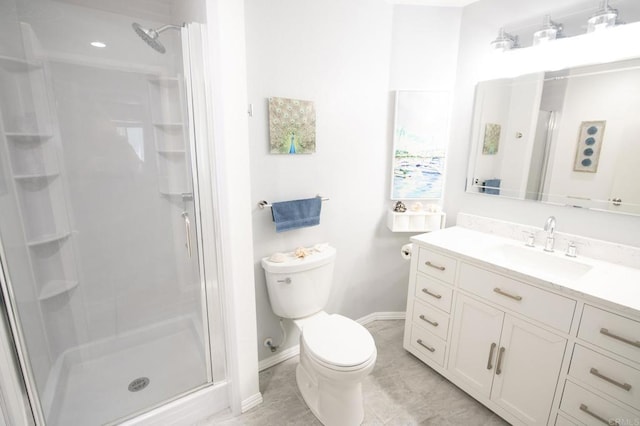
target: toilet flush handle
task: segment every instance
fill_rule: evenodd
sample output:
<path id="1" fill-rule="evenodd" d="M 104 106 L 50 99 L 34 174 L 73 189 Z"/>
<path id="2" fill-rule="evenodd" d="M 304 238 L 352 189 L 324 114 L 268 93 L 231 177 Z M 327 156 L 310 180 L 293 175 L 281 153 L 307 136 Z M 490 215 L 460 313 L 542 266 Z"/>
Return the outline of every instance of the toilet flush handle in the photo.
<path id="1" fill-rule="evenodd" d="M 292 281 L 291 278 L 287 277 L 286 279 L 276 281 L 279 283 L 291 284 Z"/>

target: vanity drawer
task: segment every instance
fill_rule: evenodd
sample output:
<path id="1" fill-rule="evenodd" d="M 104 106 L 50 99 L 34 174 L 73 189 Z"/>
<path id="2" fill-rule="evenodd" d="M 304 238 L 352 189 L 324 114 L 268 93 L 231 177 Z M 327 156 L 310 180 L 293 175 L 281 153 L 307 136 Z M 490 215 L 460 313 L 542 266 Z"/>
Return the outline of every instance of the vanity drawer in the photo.
<path id="1" fill-rule="evenodd" d="M 433 251 L 420 247 L 418 258 L 418 271 L 441 280 L 448 283 L 453 284 L 455 277 L 455 271 L 457 262 L 455 259 L 445 256 Z"/>
<path id="2" fill-rule="evenodd" d="M 633 361 L 640 364 L 640 322 L 635 321 L 621 316 L 589 305 L 585 305 L 578 333 L 578 337 Z"/>
<path id="3" fill-rule="evenodd" d="M 424 304 L 415 299 L 413 309 L 413 322 L 428 330 L 435 335 L 446 341 L 448 332 L 449 320 L 449 315 L 429 305 Z"/>
<path id="4" fill-rule="evenodd" d="M 444 358 L 446 346 L 446 342 L 438 337 L 418 326 L 413 323 L 411 334 L 411 347 L 413 348 L 422 355 L 432 360 L 441 366 L 444 366 Z"/>
<path id="5" fill-rule="evenodd" d="M 450 313 L 453 291 L 451 287 L 434 279 L 417 273 L 416 279 L 415 296 L 419 299 L 444 311 Z"/>
<path id="6" fill-rule="evenodd" d="M 459 276 L 459 287 L 497 304 L 565 332 L 569 332 L 576 303 L 574 300 L 535 287 L 486 270 L 463 263 L 461 262 Z"/>
<path id="7" fill-rule="evenodd" d="M 577 419 L 582 423 L 588 425 L 601 426 L 610 422 L 616 422 L 620 425 L 633 425 L 637 424 L 638 416 L 630 411 L 622 408 L 608 401 L 567 380 L 560 406 L 561 410 Z"/>
<path id="8" fill-rule="evenodd" d="M 566 417 L 559 414 L 556 416 L 555 426 L 577 426 L 577 424 Z"/>
<path id="9" fill-rule="evenodd" d="M 569 375 L 576 378 L 613 397 L 637 409 L 640 409 L 640 371 L 582 346 L 576 345 L 574 351 L 569 372 Z"/>

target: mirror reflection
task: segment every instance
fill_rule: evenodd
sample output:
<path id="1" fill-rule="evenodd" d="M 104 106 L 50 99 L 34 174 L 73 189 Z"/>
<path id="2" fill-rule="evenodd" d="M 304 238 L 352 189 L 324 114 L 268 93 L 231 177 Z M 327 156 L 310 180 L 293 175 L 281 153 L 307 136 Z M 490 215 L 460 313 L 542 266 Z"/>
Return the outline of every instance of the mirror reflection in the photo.
<path id="1" fill-rule="evenodd" d="M 472 192 L 632 214 L 640 214 L 640 59 L 630 60 L 520 76 L 515 78 L 486 81 L 477 84 L 467 190 Z"/>

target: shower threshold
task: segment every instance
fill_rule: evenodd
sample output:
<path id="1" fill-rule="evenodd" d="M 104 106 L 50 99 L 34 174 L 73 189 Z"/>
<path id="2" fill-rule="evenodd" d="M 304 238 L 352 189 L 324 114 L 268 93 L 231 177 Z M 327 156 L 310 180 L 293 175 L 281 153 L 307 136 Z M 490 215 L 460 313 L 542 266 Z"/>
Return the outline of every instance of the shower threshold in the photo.
<path id="1" fill-rule="evenodd" d="M 207 370 L 204 357 L 203 340 L 194 317 L 182 317 L 170 321 L 69 350 L 62 354 L 57 361 L 43 399 L 43 404 L 48 425 L 101 425 L 134 414 L 206 383 L 207 379 Z"/>

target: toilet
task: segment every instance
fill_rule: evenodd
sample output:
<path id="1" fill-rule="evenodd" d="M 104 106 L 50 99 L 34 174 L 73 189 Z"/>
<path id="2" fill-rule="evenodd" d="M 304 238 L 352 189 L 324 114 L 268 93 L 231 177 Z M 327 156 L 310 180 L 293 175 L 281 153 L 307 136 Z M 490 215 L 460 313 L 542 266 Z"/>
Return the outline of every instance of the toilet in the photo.
<path id="1" fill-rule="evenodd" d="M 330 296 L 336 249 L 326 244 L 320 244 L 309 250 L 305 257 L 297 257 L 294 253 L 278 254 L 263 258 L 261 263 L 265 271 L 268 292 L 273 312 L 280 317 L 292 319 L 300 331 L 300 362 L 296 368 L 296 379 L 298 387 L 307 405 L 316 417 L 326 426 L 350 426 L 362 424 L 364 416 L 362 389 L 362 381 L 374 368 L 377 352 L 373 338 L 367 329 L 353 320 L 337 314 L 328 314 L 323 310 Z"/>

